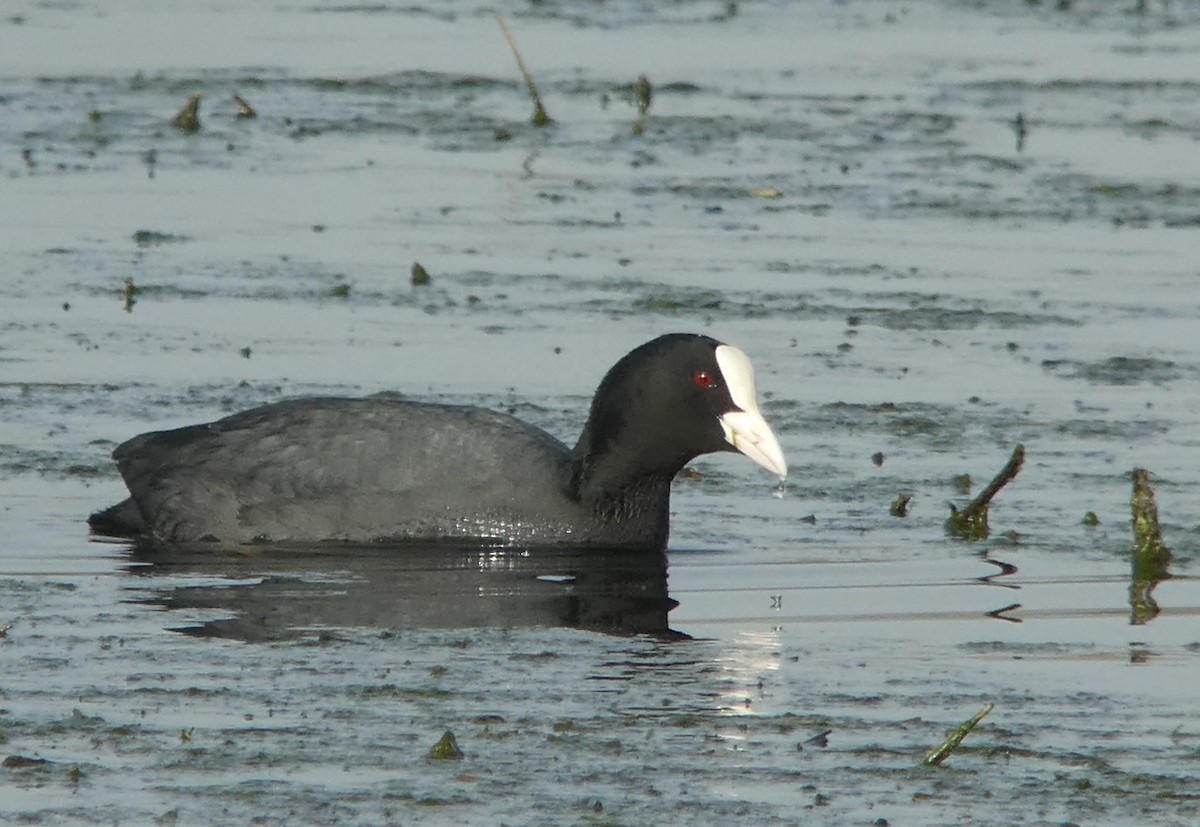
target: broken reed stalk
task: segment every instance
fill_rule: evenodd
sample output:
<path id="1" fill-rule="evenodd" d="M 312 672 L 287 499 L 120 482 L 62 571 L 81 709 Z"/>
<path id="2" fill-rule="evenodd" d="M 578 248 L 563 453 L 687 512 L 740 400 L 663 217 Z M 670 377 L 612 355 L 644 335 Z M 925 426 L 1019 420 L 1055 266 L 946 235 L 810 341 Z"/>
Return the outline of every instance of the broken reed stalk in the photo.
<path id="1" fill-rule="evenodd" d="M 652 84 L 644 74 L 639 76 L 634 87 L 636 104 L 638 109 L 639 117 L 645 117 L 648 113 L 651 105 L 653 94 Z"/>
<path id="2" fill-rule="evenodd" d="M 988 512 L 990 502 L 1000 490 L 1018 474 L 1023 464 L 1025 452 L 1024 444 L 1018 444 L 1004 467 L 985 489 L 974 498 L 960 511 L 951 505 L 952 513 L 946 524 L 947 529 L 951 534 L 966 539 L 985 539 L 989 535 Z"/>
<path id="3" fill-rule="evenodd" d="M 242 96 L 235 94 L 233 97 L 238 106 L 236 117 L 239 119 L 247 119 L 256 118 L 258 114 L 254 107 Z"/>
<path id="4" fill-rule="evenodd" d="M 1131 625 L 1142 625 L 1156 617 L 1160 610 L 1152 594 L 1157 583 L 1169 577 L 1168 565 L 1173 557 L 1162 538 L 1154 492 L 1149 483 L 1149 473 L 1144 469 L 1136 469 L 1131 473 L 1132 483 L 1131 508 L 1135 545 L 1133 551 L 1130 593 Z"/>
<path id="5" fill-rule="evenodd" d="M 200 128 L 200 122 L 198 113 L 200 102 L 203 96 L 203 92 L 195 92 L 188 100 L 170 122 L 177 129 L 186 134 L 196 133 Z"/>
<path id="6" fill-rule="evenodd" d="M 1163 566 L 1171 560 L 1171 553 L 1163 542 L 1154 492 L 1149 484 L 1149 472 L 1139 468 L 1132 471 L 1132 490 L 1131 501 L 1133 528 L 1135 541 L 1135 564 L 1140 561 L 1147 566 L 1156 564 Z"/>
<path id="7" fill-rule="evenodd" d="M 981 720 L 994 709 L 994 704 L 988 702 L 971 718 L 965 722 L 949 735 L 941 745 L 926 755 L 923 764 L 930 766 L 938 766 L 942 764 Z"/>
<path id="8" fill-rule="evenodd" d="M 543 127 L 552 122 L 545 109 L 533 79 L 520 53 L 513 36 L 505 20 L 500 14 L 496 14 L 495 18 L 513 54 L 520 72 L 527 86 L 528 90 L 535 105 L 535 111 L 531 121 L 535 127 Z"/>

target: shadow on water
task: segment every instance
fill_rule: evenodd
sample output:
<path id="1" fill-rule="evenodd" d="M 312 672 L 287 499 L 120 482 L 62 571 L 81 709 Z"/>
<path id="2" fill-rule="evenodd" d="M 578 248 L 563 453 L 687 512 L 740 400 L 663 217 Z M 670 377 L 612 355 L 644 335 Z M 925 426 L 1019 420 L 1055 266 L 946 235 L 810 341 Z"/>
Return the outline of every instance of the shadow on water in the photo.
<path id="1" fill-rule="evenodd" d="M 144 580 L 151 594 L 136 601 L 173 611 L 214 610 L 233 615 L 173 628 L 194 636 L 238 639 L 249 642 L 285 639 L 338 628 L 417 629 L 547 627 L 566 627 L 619 635 L 646 634 L 668 639 L 687 637 L 668 628 L 667 613 L 678 604 L 667 595 L 667 563 L 665 554 L 618 550 L 457 548 L 444 545 L 389 547 L 338 547 L 277 545 L 237 548 L 134 546 L 128 570 Z"/>

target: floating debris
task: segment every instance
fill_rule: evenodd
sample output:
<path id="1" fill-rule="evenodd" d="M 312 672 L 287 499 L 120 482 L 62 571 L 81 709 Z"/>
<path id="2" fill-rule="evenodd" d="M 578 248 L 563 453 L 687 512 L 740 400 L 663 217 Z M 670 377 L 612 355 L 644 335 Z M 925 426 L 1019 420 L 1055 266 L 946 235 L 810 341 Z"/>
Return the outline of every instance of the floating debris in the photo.
<path id="1" fill-rule="evenodd" d="M 951 504 L 951 514 L 946 523 L 946 531 L 953 536 L 967 540 L 981 540 L 989 537 L 988 512 L 990 502 L 1000 490 L 1018 474 L 1023 464 L 1025 450 L 1023 444 L 1018 444 L 1008 462 L 992 482 L 961 510 Z"/>
<path id="2" fill-rule="evenodd" d="M 170 243 L 176 243 L 191 240 L 188 236 L 179 234 L 169 233 L 143 229 L 139 229 L 132 234 L 132 239 L 137 246 L 142 248 Z"/>
<path id="3" fill-rule="evenodd" d="M 994 709 L 994 704 L 988 702 L 983 708 L 949 735 L 941 745 L 927 754 L 923 762 L 926 766 L 940 766 L 961 743 L 966 736 L 974 729 L 976 725 Z"/>
<path id="4" fill-rule="evenodd" d="M 535 110 L 530 122 L 537 127 L 545 127 L 552 122 L 545 109 L 533 79 L 525 64 L 516 44 L 513 36 L 504 18 L 496 13 L 495 17 L 513 54 L 520 72 L 527 86 L 530 95 L 535 105 Z"/>
<path id="5" fill-rule="evenodd" d="M 828 747 L 828 736 L 832 733 L 833 729 L 827 729 L 805 740 L 802 744 L 823 748 Z"/>
<path id="6" fill-rule="evenodd" d="M 2 763 L 3 767 L 9 769 L 22 769 L 34 767 L 44 766 L 50 763 L 49 759 L 33 758 L 14 754 L 6 757 Z"/>
<path id="7" fill-rule="evenodd" d="M 199 103 L 203 96 L 203 92 L 195 92 L 188 100 L 171 121 L 172 125 L 185 134 L 193 134 L 201 128 L 198 114 Z"/>

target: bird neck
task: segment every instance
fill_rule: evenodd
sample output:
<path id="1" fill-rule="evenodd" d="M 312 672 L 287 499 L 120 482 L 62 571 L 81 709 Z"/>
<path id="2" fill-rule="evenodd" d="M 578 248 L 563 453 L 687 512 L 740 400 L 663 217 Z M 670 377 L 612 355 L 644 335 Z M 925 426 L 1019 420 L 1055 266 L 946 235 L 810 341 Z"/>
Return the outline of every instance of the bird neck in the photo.
<path id="1" fill-rule="evenodd" d="M 573 481 L 574 495 L 600 525 L 629 530 L 629 544 L 662 548 L 666 545 L 669 528 L 669 501 L 671 482 L 677 468 L 646 468 L 644 459 L 635 452 L 623 449 L 611 439 L 598 446 L 587 429 L 573 451 L 576 464 Z"/>
<path id="2" fill-rule="evenodd" d="M 578 493 L 585 498 L 590 494 L 596 496 L 620 490 L 650 486 L 668 486 L 674 477 L 695 455 L 668 450 L 674 434 L 648 431 L 633 427 L 618 414 L 594 408 L 572 452 L 577 466 Z"/>

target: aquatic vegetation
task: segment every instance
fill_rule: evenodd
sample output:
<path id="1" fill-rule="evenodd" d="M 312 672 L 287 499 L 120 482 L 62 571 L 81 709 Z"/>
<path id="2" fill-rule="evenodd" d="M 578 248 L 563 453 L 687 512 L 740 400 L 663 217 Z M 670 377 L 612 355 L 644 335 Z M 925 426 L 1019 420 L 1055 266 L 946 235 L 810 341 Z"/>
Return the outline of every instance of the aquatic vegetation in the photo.
<path id="1" fill-rule="evenodd" d="M 0 622 L 17 621 L 0 646 L 18 668 L 5 674 L 0 754 L 52 759 L 50 766 L 5 770 L 0 819 L 43 823 L 518 824 L 534 820 L 607 823 L 1197 823 L 1195 707 L 1198 505 L 1194 238 L 1200 194 L 1193 165 L 1200 84 L 1180 68 L 1200 26 L 1200 3 L 1075 3 L 1069 15 L 1000 0 L 939 4 L 765 3 L 714 24 L 725 3 L 544 0 L 504 9 L 557 123 L 538 130 L 486 4 L 227 4 L 177 52 L 144 39 L 144 4 L 30 4 L 0 101 L 4 183 L 18 206 L 0 298 L 0 522 L 7 531 Z M 83 541 L 77 518 L 117 483 L 105 457 L 130 422 L 170 425 L 289 396 L 403 391 L 454 403 L 517 406 L 557 434 L 573 434 L 588 366 L 615 342 L 648 331 L 697 327 L 743 339 L 765 352 L 761 385 L 805 465 L 779 500 L 762 484 L 743 497 L 739 472 L 718 457 L 681 482 L 670 568 L 674 626 L 698 638 L 684 643 L 529 627 L 435 631 L 377 621 L 362 598 L 339 624 L 321 616 L 344 586 L 341 562 L 289 571 L 239 558 L 216 566 L 164 565 Z M 273 581 L 301 637 L 246 644 L 163 631 L 228 619 L 229 608 L 124 602 L 150 592 L 243 583 Z M 945 531 L 946 499 L 962 508 L 1022 441 L 1038 458 L 1001 504 L 990 540 L 966 545 Z M 1137 569 L 1125 511 L 1131 467 L 1150 467 L 1170 565 Z M 979 724 L 936 772 L 921 759 L 985 699 L 1007 713 Z M 441 591 L 444 577 L 424 590 L 460 624 L 481 594 Z M 446 727 L 472 750 L 457 764 L 424 757 Z M 206 90 L 194 135 L 167 120 L 196 89 Z M 409 268 L 430 259 L 439 275 L 419 290 Z M 257 601 L 246 614 L 278 623 L 278 601 Z M 964 63 L 959 31 L 988 44 Z M 125 278 L 136 289 L 137 316 L 121 312 Z M 73 704 L 109 724 L 66 722 Z M 996 536 L 1015 525 L 1028 535 L 1017 548 Z M 900 494 L 913 494 L 903 520 L 888 514 Z M 238 120 L 238 90 L 261 116 Z"/>
<path id="2" fill-rule="evenodd" d="M 1092 383 L 1105 385 L 1124 386 L 1144 383 L 1165 384 L 1182 378 L 1187 371 L 1172 361 L 1149 357 L 1114 356 L 1103 360 L 1088 362 L 1069 360 L 1043 360 L 1042 367 L 1048 370 Z"/>
<path id="3" fill-rule="evenodd" d="M 1168 566 L 1173 556 L 1163 541 L 1154 492 L 1149 483 L 1149 472 L 1139 468 L 1131 473 L 1132 485 L 1131 504 L 1134 539 L 1130 592 L 1131 624 L 1140 626 L 1159 614 L 1159 607 L 1152 594 L 1157 584 L 1169 576 Z"/>
<path id="4" fill-rule="evenodd" d="M 128 313 L 131 313 L 133 308 L 136 303 L 136 297 L 142 290 L 136 286 L 131 278 L 124 279 L 122 292 L 123 310 Z"/>
<path id="5" fill-rule="evenodd" d="M 639 116 L 645 117 L 649 112 L 652 100 L 653 90 L 651 83 L 645 75 L 640 75 L 635 85 L 635 98 Z"/>
<path id="6" fill-rule="evenodd" d="M 496 13 L 495 18 L 512 52 L 518 67 L 535 107 L 531 122 L 536 127 L 544 127 L 553 122 L 545 108 L 535 83 L 523 59 L 512 34 L 504 18 Z"/>
<path id="7" fill-rule="evenodd" d="M 988 702 L 976 714 L 966 721 L 951 733 L 942 744 L 927 754 L 922 763 L 929 766 L 940 766 L 958 747 L 964 739 L 978 724 L 984 718 L 994 709 L 994 704 Z"/>
<path id="8" fill-rule="evenodd" d="M 258 114 L 255 108 L 244 98 L 240 95 L 235 94 L 233 97 L 238 106 L 236 116 L 239 119 L 249 119 L 256 118 Z"/>
<path id="9" fill-rule="evenodd" d="M 170 124 L 185 134 L 192 134 L 200 130 L 199 105 L 204 92 L 195 92 L 172 119 Z"/>
<path id="10" fill-rule="evenodd" d="M 710 290 L 678 291 L 644 295 L 632 301 L 632 308 L 637 311 L 671 314 L 683 314 L 700 310 L 719 310 L 727 300 L 723 293 Z"/>
<path id="11" fill-rule="evenodd" d="M 185 235 L 144 229 L 139 229 L 132 234 L 132 239 L 139 248 L 147 248 L 167 244 L 187 241 L 191 238 Z"/>
<path id="12" fill-rule="evenodd" d="M 446 730 L 440 739 L 429 751 L 428 756 L 431 760 L 458 760 L 463 758 L 464 754 L 459 747 L 455 736 L 452 731 Z"/>
<path id="13" fill-rule="evenodd" d="M 990 503 L 999 491 L 1019 473 L 1024 461 L 1025 449 L 1023 444 L 1018 444 L 1004 467 L 986 487 L 961 510 L 951 504 L 951 514 L 946 523 L 947 533 L 964 540 L 981 540 L 989 537 L 988 513 Z"/>
<path id="14" fill-rule="evenodd" d="M 645 130 L 645 119 L 649 112 L 653 95 L 653 89 L 649 79 L 642 74 L 634 85 L 634 98 L 638 113 L 638 118 L 634 123 L 632 129 L 634 135 L 642 135 Z"/>
<path id="15" fill-rule="evenodd" d="M 1135 545 L 1135 558 L 1145 568 L 1165 566 L 1171 560 L 1171 553 L 1163 542 L 1154 492 L 1149 483 L 1149 472 L 1140 468 L 1134 470 L 1131 475 L 1133 489 L 1131 499 Z"/>

